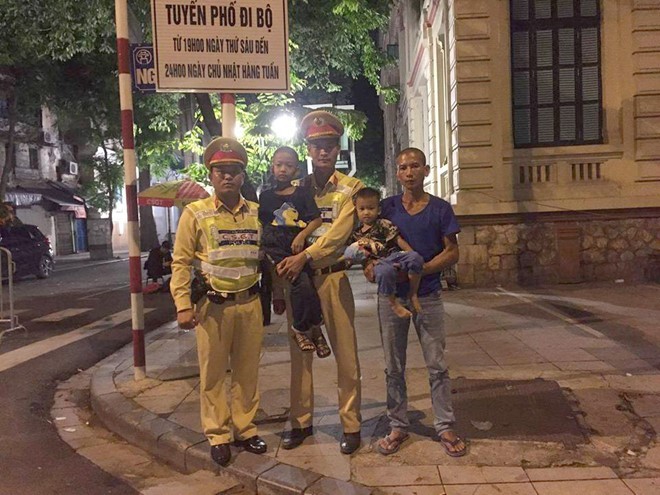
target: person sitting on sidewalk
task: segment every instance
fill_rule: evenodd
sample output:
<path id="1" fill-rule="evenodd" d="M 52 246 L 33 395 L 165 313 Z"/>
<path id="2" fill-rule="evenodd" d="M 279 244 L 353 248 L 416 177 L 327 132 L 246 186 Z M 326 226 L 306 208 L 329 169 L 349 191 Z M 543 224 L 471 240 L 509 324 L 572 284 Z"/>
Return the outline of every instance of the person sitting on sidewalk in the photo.
<path id="1" fill-rule="evenodd" d="M 401 236 L 399 230 L 388 220 L 380 217 L 380 192 L 370 187 L 359 190 L 356 194 L 354 200 L 359 223 L 349 239 L 350 244 L 343 254 L 348 261 L 362 262 L 364 266 L 369 261 L 374 261 L 374 272 L 379 294 L 387 297 L 392 311 L 401 318 L 408 318 L 412 316 L 411 312 L 401 304 L 395 295 L 397 277 L 403 272 L 407 272 L 410 284 L 409 299 L 414 310 L 418 313 L 423 312 L 417 296 L 424 260 Z"/>
<path id="2" fill-rule="evenodd" d="M 297 176 L 299 159 L 297 152 L 289 147 L 279 147 L 272 156 L 271 172 L 276 182 L 275 188 L 263 192 L 260 197 L 259 216 L 263 228 L 261 246 L 270 262 L 276 265 L 289 256 L 301 253 L 305 247 L 308 236 L 322 224 L 321 214 L 310 189 L 292 185 L 291 181 Z M 323 320 L 320 301 L 312 280 L 313 274 L 310 264 L 306 264 L 304 269 L 291 283 L 290 294 L 293 317 L 292 331 L 294 339 L 301 352 L 315 352 L 319 358 L 329 357 L 331 351 L 320 328 Z"/>
<path id="3" fill-rule="evenodd" d="M 408 437 L 407 397 L 405 375 L 405 368 L 409 328 L 411 319 L 418 335 L 429 376 L 436 440 L 440 442 L 449 456 L 458 457 L 466 454 L 466 444 L 454 431 L 455 418 L 451 403 L 451 389 L 448 369 L 445 359 L 445 346 L 444 311 L 441 296 L 440 271 L 458 262 L 459 252 L 456 235 L 460 229 L 450 203 L 424 192 L 424 179 L 430 172 L 424 153 L 416 148 L 406 148 L 396 157 L 397 177 L 403 188 L 403 194 L 384 199 L 381 204 L 382 216 L 397 226 L 407 241 L 425 260 L 418 294 L 419 302 L 423 312 L 419 313 L 411 305 L 412 318 L 402 318 L 395 314 L 390 305 L 379 296 L 378 313 L 386 367 L 387 409 L 391 432 L 377 443 L 377 450 L 384 455 L 394 454 Z M 409 293 L 407 282 L 397 286 L 397 295 L 404 298 Z M 365 274 L 370 281 L 374 281 L 374 266 L 371 262 L 365 269 Z M 404 305 L 410 304 L 408 299 L 402 299 Z"/>
<path id="4" fill-rule="evenodd" d="M 147 277 L 157 283 L 159 279 L 163 278 L 163 283 L 161 290 L 166 292 L 169 291 L 169 277 L 166 281 L 164 276 L 172 274 L 171 267 L 172 262 L 171 245 L 169 241 L 163 241 L 160 246 L 155 247 L 150 250 L 148 257 L 144 264 L 143 268 L 147 271 Z"/>

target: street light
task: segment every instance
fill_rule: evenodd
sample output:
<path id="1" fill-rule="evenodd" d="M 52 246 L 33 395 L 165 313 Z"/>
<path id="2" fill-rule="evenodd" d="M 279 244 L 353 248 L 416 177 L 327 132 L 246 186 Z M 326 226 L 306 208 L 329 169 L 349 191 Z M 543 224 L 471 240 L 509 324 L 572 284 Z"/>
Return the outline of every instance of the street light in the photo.
<path id="1" fill-rule="evenodd" d="M 291 141 L 297 133 L 297 122 L 294 116 L 286 113 L 280 115 L 273 120 L 270 127 L 279 139 L 286 141 Z"/>
<path id="2" fill-rule="evenodd" d="M 237 121 L 234 127 L 234 135 L 235 139 L 239 140 L 243 138 L 245 133 L 245 130 L 241 123 Z"/>

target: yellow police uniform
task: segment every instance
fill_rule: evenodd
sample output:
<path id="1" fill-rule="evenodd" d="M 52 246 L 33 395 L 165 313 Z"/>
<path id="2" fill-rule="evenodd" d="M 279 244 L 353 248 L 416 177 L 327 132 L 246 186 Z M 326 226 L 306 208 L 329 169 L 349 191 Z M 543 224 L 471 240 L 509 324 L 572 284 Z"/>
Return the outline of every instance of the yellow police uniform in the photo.
<path id="1" fill-rule="evenodd" d="M 312 174 L 304 180 L 315 192 L 315 200 L 321 212 L 323 223 L 309 238 L 314 243 L 304 251 L 311 259 L 311 266 L 315 271 L 314 281 L 320 300 L 327 334 L 337 363 L 339 415 L 345 433 L 355 433 L 360 431 L 361 382 L 354 322 L 355 311 L 352 291 L 343 263 L 337 263 L 343 253 L 346 242 L 355 225 L 355 209 L 352 199 L 354 194 L 365 185 L 359 180 L 335 171 L 326 184 L 317 185 Z M 314 403 L 312 364 L 312 353 L 301 353 L 293 339 L 289 339 L 291 351 L 291 399 L 290 420 L 293 428 L 305 428 L 312 425 Z M 308 140 L 315 138 L 337 137 L 344 133 L 340 123 L 325 112 L 311 112 L 301 124 Z"/>
<path id="2" fill-rule="evenodd" d="M 351 196 L 364 185 L 360 181 L 335 171 L 327 184 L 321 190 L 312 183 L 316 190 L 315 199 L 322 213 L 324 223 L 314 234 L 322 234 L 306 251 L 312 257 L 311 265 L 315 272 L 314 281 L 320 300 L 327 334 L 337 363 L 339 414 L 345 433 L 352 433 L 360 431 L 361 417 L 360 413 L 361 397 L 360 372 L 354 323 L 355 310 L 352 289 L 344 269 L 337 261 L 343 253 L 346 241 L 354 227 L 354 207 Z M 300 353 L 295 342 L 291 341 L 291 420 L 293 428 L 304 428 L 312 424 L 313 408 L 313 396 L 312 353 Z"/>
<path id="3" fill-rule="evenodd" d="M 201 425 L 211 445 L 225 444 L 231 441 L 230 418 L 236 440 L 245 440 L 258 434 L 253 420 L 257 411 L 259 400 L 258 387 L 258 366 L 263 334 L 262 313 L 256 286 L 259 278 L 258 267 L 258 245 L 260 233 L 258 218 L 258 205 L 241 197 L 236 207 L 231 210 L 215 196 L 192 203 L 184 209 L 178 224 L 172 266 L 171 291 L 178 312 L 193 308 L 191 300 L 191 267 L 199 268 L 214 291 L 227 299 L 219 305 L 204 297 L 194 307 L 198 320 L 196 332 L 200 371 Z M 227 404 L 225 377 L 231 367 L 231 409 Z M 210 165 L 205 155 L 205 164 Z"/>

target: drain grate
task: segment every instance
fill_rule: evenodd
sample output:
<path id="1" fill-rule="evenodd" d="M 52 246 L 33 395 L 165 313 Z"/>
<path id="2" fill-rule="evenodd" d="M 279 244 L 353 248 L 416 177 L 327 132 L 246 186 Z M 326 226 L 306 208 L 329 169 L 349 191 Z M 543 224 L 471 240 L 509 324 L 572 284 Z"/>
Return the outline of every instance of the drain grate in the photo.
<path id="1" fill-rule="evenodd" d="M 556 382 L 541 379 L 521 381 L 477 380 L 459 378 L 452 381 L 453 404 L 457 419 L 457 429 L 469 438 L 517 440 L 522 441 L 560 442 L 569 448 L 588 441 L 576 418 L 576 414 L 564 393 Z M 475 427 L 474 422 L 481 428 Z"/>

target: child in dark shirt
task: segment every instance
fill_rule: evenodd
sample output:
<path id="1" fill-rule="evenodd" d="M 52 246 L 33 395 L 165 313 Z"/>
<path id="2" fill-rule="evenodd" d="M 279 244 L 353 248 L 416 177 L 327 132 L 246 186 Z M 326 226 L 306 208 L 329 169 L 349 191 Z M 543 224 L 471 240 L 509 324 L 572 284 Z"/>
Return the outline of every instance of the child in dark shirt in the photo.
<path id="1" fill-rule="evenodd" d="M 372 188 L 364 188 L 356 193 L 354 200 L 359 223 L 349 239 L 350 244 L 345 251 L 344 259 L 365 263 L 371 260 L 375 260 L 374 271 L 379 293 L 387 297 L 394 313 L 401 318 L 411 317 L 411 312 L 402 305 L 396 298 L 396 284 L 398 273 L 402 271 L 407 272 L 410 283 L 410 292 L 409 296 L 411 304 L 416 313 L 421 314 L 421 308 L 417 294 L 419 288 L 424 261 L 421 255 L 414 251 L 411 247 L 400 235 L 398 228 L 388 220 L 379 217 L 380 213 L 380 193 Z"/>
<path id="2" fill-rule="evenodd" d="M 275 188 L 263 192 L 260 197 L 259 216 L 263 229 L 261 240 L 262 246 L 269 260 L 276 266 L 285 258 L 303 251 L 308 236 L 322 224 L 321 216 L 310 189 L 292 185 L 291 182 L 297 173 L 299 159 L 296 151 L 288 147 L 281 147 L 276 150 L 272 158 L 271 170 L 276 182 Z M 290 298 L 292 309 L 294 338 L 300 350 L 304 352 L 316 352 L 320 358 L 329 356 L 331 351 L 321 331 L 322 313 L 319 298 L 312 280 L 313 273 L 309 264 L 291 284 Z"/>

